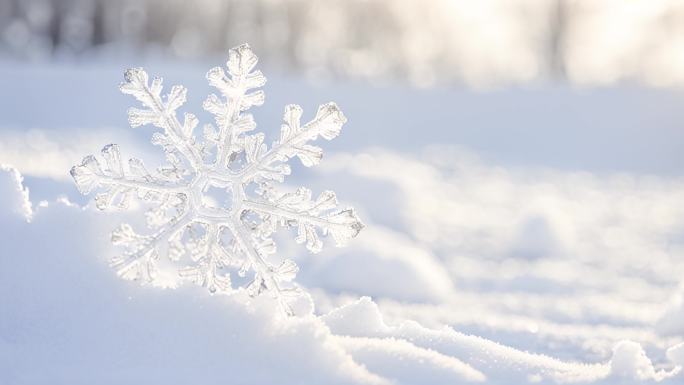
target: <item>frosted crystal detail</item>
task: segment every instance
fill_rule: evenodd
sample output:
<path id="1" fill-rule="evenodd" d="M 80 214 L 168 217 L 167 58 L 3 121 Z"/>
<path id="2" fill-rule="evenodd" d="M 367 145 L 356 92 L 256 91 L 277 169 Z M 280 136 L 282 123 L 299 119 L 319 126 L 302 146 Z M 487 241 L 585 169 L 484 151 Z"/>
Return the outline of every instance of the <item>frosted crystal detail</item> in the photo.
<path id="1" fill-rule="evenodd" d="M 298 105 L 287 105 L 279 139 L 268 147 L 263 133 L 253 133 L 256 127 L 253 117 L 245 111 L 264 103 L 264 93 L 259 89 L 267 80 L 255 67 L 258 59 L 247 44 L 230 49 L 226 69 L 215 67 L 206 74 L 209 84 L 218 90 L 219 95 L 211 94 L 203 104 L 204 109 L 214 115 L 215 124 L 205 125 L 201 131 L 201 140 L 197 140 L 198 118 L 186 112 L 180 120 L 177 111 L 185 102 L 187 90 L 181 86 L 173 86 L 168 94 L 162 96 L 162 78 L 150 78 L 142 68 L 127 69 L 120 91 L 139 100 L 143 108 L 129 108 L 128 119 L 131 126 L 152 125 L 161 129 L 152 136 L 152 143 L 162 147 L 168 163 L 151 173 L 139 159 L 122 160 L 118 146 L 114 144 L 106 145 L 101 152 L 103 163 L 91 154 L 70 171 L 82 195 L 97 191 L 94 199 L 98 209 L 127 208 L 132 199 L 138 199 L 152 207 L 145 212 L 149 234 L 141 234 L 128 224 L 121 224 L 111 235 L 112 242 L 126 250 L 110 263 L 122 278 L 154 282 L 161 257 L 171 262 L 181 278 L 206 287 L 213 293 L 233 290 L 230 271 L 235 269 L 241 278 L 250 273 L 252 280 L 242 286 L 253 296 L 266 292 L 275 298 L 286 313 L 293 314 L 289 301 L 302 293 L 293 281 L 298 271 L 297 265 L 290 259 L 274 264 L 268 257 L 277 250 L 272 236 L 279 227 L 296 228 L 296 241 L 315 254 L 323 247 L 320 235 L 330 234 L 338 246 L 358 234 L 364 226 L 352 208 L 338 209 L 335 193 L 325 190 L 315 199 L 306 187 L 289 193 L 278 192 L 277 184 L 290 174 L 289 159 L 297 157 L 306 168 L 316 165 L 322 158 L 322 149 L 309 143 L 319 138 L 331 140 L 339 134 L 346 119 L 335 103 L 321 105 L 312 121 L 301 124 L 302 110 Z M 219 191 L 223 196 L 215 199 L 208 195 L 208 190 Z"/>

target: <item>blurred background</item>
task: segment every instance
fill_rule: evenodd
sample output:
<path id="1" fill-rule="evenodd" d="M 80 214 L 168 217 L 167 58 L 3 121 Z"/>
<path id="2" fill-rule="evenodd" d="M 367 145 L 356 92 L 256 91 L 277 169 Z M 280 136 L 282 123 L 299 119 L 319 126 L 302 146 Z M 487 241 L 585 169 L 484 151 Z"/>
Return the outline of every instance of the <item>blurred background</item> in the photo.
<path id="1" fill-rule="evenodd" d="M 0 51 L 3 56 L 19 60 L 82 59 L 95 56 L 160 55 L 184 59 L 224 54 L 229 47 L 248 41 L 271 64 L 283 70 L 319 77 L 361 78 L 373 81 L 398 80 L 421 86 L 437 84 L 465 84 L 478 87 L 546 80 L 564 80 L 584 84 L 602 84 L 626 80 L 661 86 L 677 85 L 684 81 L 684 3 L 674 0 L 633 1 L 549 0 L 485 0 L 476 2 L 463 0 L 351 0 L 345 1 L 323 0 L 196 0 L 1 0 L 0 5 Z"/>
<path id="2" fill-rule="evenodd" d="M 583 362 L 607 360 L 616 341 L 627 338 L 640 342 L 655 361 L 666 362 L 663 350 L 684 338 L 684 61 L 684 2 L 676 0 L 346 0 L 0 0 L 0 163 L 13 164 L 22 173 L 33 202 L 63 198 L 85 205 L 68 176 L 70 167 L 108 143 L 119 143 L 125 156 L 141 157 L 153 165 L 162 158 L 149 141 L 153 128 L 129 129 L 125 111 L 136 102 L 117 92 L 124 68 L 142 65 L 152 75 L 164 75 L 166 87 L 181 83 L 190 89 L 185 110 L 197 114 L 204 124 L 212 118 L 199 107 L 210 90 L 203 74 L 225 61 L 229 48 L 248 41 L 260 59 L 259 67 L 268 77 L 265 106 L 252 109 L 260 129 L 275 139 L 285 104 L 298 102 L 310 119 L 319 104 L 335 100 L 349 120 L 340 137 L 323 145 L 327 156 L 316 170 L 295 167 L 290 186 L 309 185 L 315 193 L 329 188 L 359 210 L 367 228 L 348 249 L 329 249 L 312 258 L 300 248 L 281 246 L 282 255 L 295 256 L 302 267 L 299 281 L 314 292 L 320 313 L 361 295 L 373 295 L 387 319 L 415 319 L 428 326 L 446 325 L 518 348 Z"/>

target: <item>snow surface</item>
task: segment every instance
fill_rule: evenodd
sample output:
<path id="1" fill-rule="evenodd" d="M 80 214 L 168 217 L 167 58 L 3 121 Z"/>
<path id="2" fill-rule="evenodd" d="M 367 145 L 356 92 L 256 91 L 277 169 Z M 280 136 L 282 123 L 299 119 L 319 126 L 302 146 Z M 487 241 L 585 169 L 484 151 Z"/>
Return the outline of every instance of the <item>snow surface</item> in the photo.
<path id="1" fill-rule="evenodd" d="M 211 296 L 193 285 L 161 289 L 119 280 L 105 261 L 117 252 L 109 243 L 109 231 L 138 212 L 97 212 L 93 203 L 80 197 L 68 178 L 68 170 L 84 154 L 98 151 L 103 141 L 119 143 L 125 156 L 141 155 L 148 165 L 160 161 L 147 143 L 152 131 L 126 129 L 126 98 L 115 95 L 121 72 L 104 64 L 82 68 L 5 68 L 17 97 L 2 99 L 8 107 L 0 127 L 0 163 L 11 165 L 0 169 L 0 384 L 111 384 L 134 383 L 328 384 L 589 383 L 684 383 L 684 306 L 682 302 L 684 205 L 684 180 L 672 165 L 682 165 L 680 132 L 669 119 L 684 118 L 673 108 L 675 94 L 644 91 L 622 101 L 588 92 L 580 103 L 574 91 L 519 91 L 521 115 L 528 119 L 525 109 L 544 97 L 557 98 L 574 112 L 552 119 L 576 126 L 571 141 L 553 139 L 544 114 L 523 134 L 513 113 L 502 121 L 486 120 L 482 103 L 511 101 L 517 93 L 471 95 L 441 90 L 413 92 L 356 85 L 312 87 L 295 80 L 271 80 L 265 111 L 256 117 L 262 129 L 275 136 L 281 106 L 305 96 L 305 109 L 336 99 L 350 121 L 331 156 L 325 156 L 318 171 L 294 170 L 293 187 L 304 183 L 317 193 L 330 186 L 357 208 L 368 227 L 347 247 L 309 256 L 284 235 L 279 252 L 294 258 L 301 268 L 298 280 L 311 292 L 315 309 L 312 315 L 288 319 L 274 311 L 270 298 L 247 299 L 245 292 Z M 190 105 L 201 104 L 204 66 L 190 65 L 166 76 L 173 83 L 188 83 Z M 457 112 L 434 110 L 435 102 L 462 99 L 467 106 L 449 106 L 466 114 L 482 111 L 471 123 L 481 129 L 452 127 Z M 623 121 L 637 122 L 650 130 L 625 130 L 619 139 L 609 139 Z M 425 115 L 410 121 L 408 106 L 425 108 Z M 424 126 L 412 145 L 405 132 Z M 649 109 L 625 108 L 636 101 L 650 105 Z M 83 113 L 65 114 L 73 103 Z M 53 106 L 37 103 L 36 91 Z M 69 102 L 58 97 L 70 86 Z M 588 115 L 571 117 L 582 106 Z M 377 96 L 378 109 L 369 108 Z M 169 73 L 147 66 L 153 73 Z"/>

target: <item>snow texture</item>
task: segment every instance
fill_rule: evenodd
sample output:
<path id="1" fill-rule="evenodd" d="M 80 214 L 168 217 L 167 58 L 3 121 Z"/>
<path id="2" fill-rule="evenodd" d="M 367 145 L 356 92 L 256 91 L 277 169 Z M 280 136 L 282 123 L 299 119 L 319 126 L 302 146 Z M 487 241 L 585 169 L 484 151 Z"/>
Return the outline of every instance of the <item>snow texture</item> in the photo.
<path id="1" fill-rule="evenodd" d="M 6 165 L 0 163 L 0 175 L 3 179 L 3 183 L 0 183 L 0 195 L 5 202 L 4 210 L 0 212 L 0 216 L 9 218 L 14 217 L 21 218 L 29 222 L 33 214 L 32 206 L 29 197 L 28 189 L 22 185 L 23 177 L 16 168 Z"/>
<path id="2" fill-rule="evenodd" d="M 226 382 L 226 373 L 240 373 L 230 377 L 232 384 L 300 384 L 304 379 L 310 384 L 425 384 L 483 383 L 492 384 L 529 383 L 593 383 L 616 384 L 635 381 L 661 381 L 674 384 L 681 380 L 680 369 L 656 370 L 638 343 L 627 341 L 618 343 L 610 360 L 602 365 L 568 362 L 506 346 L 490 340 L 458 332 L 449 327 L 429 328 L 409 319 L 392 326 L 386 322 L 376 303 L 367 296 L 334 308 L 323 316 L 281 317 L 263 296 L 247 302 L 245 290 L 222 296 L 207 296 L 192 287 L 180 287 L 173 290 L 141 289 L 131 285 L 121 285 L 94 256 L 105 251 L 99 238 L 113 223 L 120 220 L 124 213 L 101 216 L 93 205 L 81 207 L 64 199 L 38 205 L 29 224 L 24 208 L 33 207 L 19 171 L 4 165 L 0 174 L 0 190 L 7 193 L 0 204 L 1 240 L 6 252 L 0 259 L 0 300 L 6 313 L 0 320 L 0 380 L 6 384 L 43 383 L 59 384 L 118 383 L 146 381 L 180 384 L 196 380 L 199 372 L 204 384 L 217 384 Z M 676 365 L 682 365 L 682 344 L 668 349 L 667 358 Z M 60 258 L 45 258 L 53 249 L 60 250 Z M 269 362 L 268 370 L 263 370 L 263 362 Z M 46 234 L 51 234 L 48 242 L 44 242 Z"/>
<path id="3" fill-rule="evenodd" d="M 118 145 L 110 144 L 102 149 L 103 165 L 92 154 L 70 170 L 81 194 L 102 190 L 94 197 L 98 209 L 128 208 L 132 197 L 137 197 L 154 206 L 146 212 L 147 226 L 154 232 L 141 235 L 128 224 L 122 224 L 112 234 L 112 242 L 125 248 L 125 253 L 110 262 L 121 277 L 152 283 L 158 278 L 158 261 L 162 253 L 172 262 L 185 265 L 177 270 L 181 277 L 206 287 L 211 293 L 233 290 L 229 268 L 237 269 L 239 278 L 253 270 L 254 277 L 245 287 L 252 297 L 265 292 L 276 298 L 286 314 L 294 314 L 291 305 L 302 293 L 292 282 L 299 269 L 293 260 L 285 259 L 277 265 L 269 261 L 269 255 L 277 251 L 273 235 L 279 227 L 296 228 L 296 241 L 313 253 L 319 252 L 323 245 L 318 232 L 332 236 L 339 247 L 357 235 L 364 226 L 352 208 L 338 209 L 335 193 L 327 190 L 314 198 L 310 190 L 302 187 L 293 192 L 283 193 L 274 186 L 292 172 L 287 161 L 296 156 L 306 168 L 318 164 L 323 156 L 322 149 L 309 143 L 320 137 L 329 141 L 338 136 L 346 119 L 335 103 L 321 105 L 313 119 L 305 124 L 300 123 L 304 111 L 297 105 L 286 106 L 279 139 L 268 149 L 263 133 L 250 134 L 256 127 L 253 117 L 245 111 L 264 103 L 264 92 L 256 89 L 265 85 L 266 79 L 255 67 L 258 59 L 247 44 L 230 49 L 226 72 L 220 67 L 211 68 L 206 75 L 209 84 L 219 90 L 222 97 L 212 94 L 204 101 L 203 108 L 214 115 L 216 125 L 204 125 L 202 142 L 198 142 L 193 134 L 199 119 L 191 113 L 185 113 L 181 123 L 176 111 L 185 103 L 187 90 L 181 86 L 173 86 L 168 94 L 162 97 L 162 79 L 156 77 L 150 82 L 147 72 L 139 68 L 128 69 L 119 90 L 136 98 L 145 108 L 131 108 L 128 112 L 130 126 L 154 125 L 164 131 L 153 134 L 152 143 L 163 148 L 169 165 L 158 168 L 156 173 L 148 172 L 141 159 L 131 158 L 126 169 Z"/>
<path id="4" fill-rule="evenodd" d="M 345 248 L 327 248 L 317 255 L 302 252 L 288 234 L 276 234 L 280 255 L 292 255 L 301 269 L 296 281 L 316 300 L 316 313 L 283 318 L 269 296 L 250 298 L 244 290 L 212 296 L 196 285 L 171 285 L 158 276 L 164 290 L 119 280 L 106 265 L 115 250 L 107 242 L 111 228 L 125 220 L 143 228 L 148 202 L 132 199 L 130 211 L 98 210 L 94 201 L 64 182 L 68 167 L 108 138 L 151 165 L 164 159 L 150 150 L 145 132 L 117 129 L 126 98 L 100 85 L 118 81 L 120 63 L 85 63 L 81 66 L 7 65 L 5 79 L 14 96 L 6 99 L 0 131 L 0 162 L 9 163 L 0 172 L 0 384 L 106 384 L 146 383 L 183 384 L 465 384 L 682 384 L 684 362 L 682 305 L 684 194 L 680 154 L 682 110 L 678 95 L 654 91 L 541 89 L 476 94 L 452 89 L 417 90 L 349 84 L 310 85 L 298 79 L 270 78 L 269 104 L 254 112 L 260 121 L 277 120 L 295 88 L 306 108 L 333 95 L 355 119 L 345 127 L 345 136 L 330 145 L 336 153 L 310 172 L 296 164 L 287 182 L 320 190 L 330 187 L 350 201 L 370 226 Z M 197 90 L 206 82 L 194 64 L 144 63 Z M 455 141 L 470 148 L 428 145 Z M 36 89 L 48 103 L 34 103 Z M 200 95 L 188 95 L 188 102 L 201 103 Z M 446 102 L 458 104 L 458 108 L 444 108 Z M 80 114 L 67 114 L 77 104 Z"/>

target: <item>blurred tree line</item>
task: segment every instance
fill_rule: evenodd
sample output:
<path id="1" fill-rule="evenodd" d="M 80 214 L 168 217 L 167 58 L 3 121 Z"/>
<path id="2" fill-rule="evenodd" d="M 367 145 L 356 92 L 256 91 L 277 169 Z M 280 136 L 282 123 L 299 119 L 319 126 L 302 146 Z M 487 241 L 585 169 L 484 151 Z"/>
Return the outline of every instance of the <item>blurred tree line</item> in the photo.
<path id="1" fill-rule="evenodd" d="M 314 76 L 347 75 L 372 79 L 399 78 L 420 85 L 453 80 L 479 85 L 526 81 L 542 77 L 563 78 L 570 67 L 569 77 L 579 78 L 605 74 L 599 71 L 622 71 L 629 75 L 657 68 L 658 72 L 684 77 L 684 73 L 667 54 L 674 49 L 670 45 L 684 40 L 684 29 L 667 27 L 684 25 L 684 3 L 673 0 L 634 3 L 616 8 L 614 2 L 595 2 L 590 0 L 196 0 L 0 0 L 0 57 L 24 60 L 40 60 L 63 57 L 85 57 L 92 55 L 161 54 L 184 58 L 193 58 L 224 54 L 228 48 L 244 42 L 249 42 L 262 57 L 284 69 L 301 70 Z M 657 64 L 647 63 L 641 68 L 633 62 L 649 55 L 659 58 Z"/>
<path id="2" fill-rule="evenodd" d="M 0 0 L 0 51 L 3 55 L 25 59 L 42 59 L 56 56 L 89 54 L 94 51 L 115 54 L 145 51 L 169 54 L 180 57 L 197 57 L 208 54 L 225 52 L 227 48 L 247 41 L 264 57 L 278 61 L 279 65 L 306 69 L 311 72 L 349 73 L 359 76 L 375 77 L 390 73 L 404 75 L 415 81 L 430 82 L 434 77 L 434 71 L 440 67 L 453 67 L 467 52 L 458 52 L 459 39 L 477 37 L 477 30 L 470 29 L 468 20 L 451 19 L 449 15 L 469 10 L 466 2 L 451 8 L 447 0 L 420 1 L 402 0 L 289 0 L 35 0 Z M 510 1 L 511 6 L 497 6 L 496 13 L 515 13 L 517 18 L 529 12 L 529 28 L 540 28 L 539 12 L 530 8 L 541 4 L 538 0 Z M 542 12 L 546 13 L 554 7 L 542 6 Z M 488 10 L 473 9 L 474 13 Z"/>

